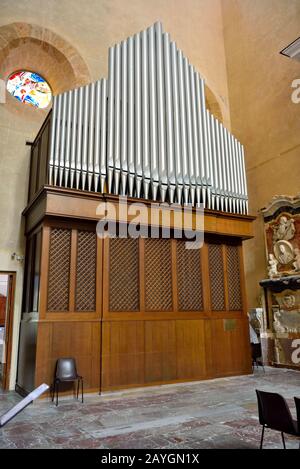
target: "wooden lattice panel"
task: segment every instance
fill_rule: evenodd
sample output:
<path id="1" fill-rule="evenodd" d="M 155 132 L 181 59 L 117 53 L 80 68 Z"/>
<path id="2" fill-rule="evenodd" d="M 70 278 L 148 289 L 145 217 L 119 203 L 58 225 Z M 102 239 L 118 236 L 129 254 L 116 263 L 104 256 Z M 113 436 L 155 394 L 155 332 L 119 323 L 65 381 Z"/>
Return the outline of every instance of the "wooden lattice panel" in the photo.
<path id="1" fill-rule="evenodd" d="M 172 310 L 172 278 L 171 255 L 171 240 L 167 239 L 155 239 L 147 238 L 145 241 L 145 306 L 147 311 L 168 311 Z"/>
<path id="2" fill-rule="evenodd" d="M 242 310 L 241 282 L 240 264 L 239 255 L 239 251 L 238 246 L 228 245 L 226 248 L 227 270 L 227 274 L 229 303 L 229 310 Z"/>
<path id="3" fill-rule="evenodd" d="M 111 238 L 109 242 L 110 246 L 109 252 L 110 254 L 109 263 L 109 311 L 139 311 L 139 243 L 138 239 L 124 238 Z"/>
<path id="4" fill-rule="evenodd" d="M 176 242 L 177 246 L 177 277 L 179 310 L 186 311 L 198 311 L 203 309 L 202 275 L 201 270 L 201 262 L 199 249 L 186 249 L 184 241 L 178 241 Z"/>
<path id="5" fill-rule="evenodd" d="M 95 311 L 96 301 L 96 233 L 84 230 L 86 231 L 78 231 L 77 254 L 76 279 L 76 311 Z"/>
<path id="6" fill-rule="evenodd" d="M 213 311 L 222 311 L 226 309 L 225 304 L 225 298 L 224 275 L 223 252 L 221 244 L 209 244 L 208 250 L 209 256 L 210 287 L 211 293 L 211 306 Z"/>
<path id="7" fill-rule="evenodd" d="M 48 311 L 69 311 L 69 291 L 70 269 L 71 234 L 71 230 L 59 228 L 51 228 L 50 241 L 49 266 L 48 287 Z"/>

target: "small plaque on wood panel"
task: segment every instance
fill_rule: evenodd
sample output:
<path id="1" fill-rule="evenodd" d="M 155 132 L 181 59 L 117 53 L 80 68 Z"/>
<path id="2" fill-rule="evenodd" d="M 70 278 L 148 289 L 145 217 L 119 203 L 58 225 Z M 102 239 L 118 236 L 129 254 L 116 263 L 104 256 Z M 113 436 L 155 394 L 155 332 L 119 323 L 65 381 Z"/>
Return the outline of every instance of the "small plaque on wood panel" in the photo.
<path id="1" fill-rule="evenodd" d="M 227 331 L 231 331 L 236 329 L 236 319 L 224 319 L 223 322 L 224 326 L 224 330 Z"/>

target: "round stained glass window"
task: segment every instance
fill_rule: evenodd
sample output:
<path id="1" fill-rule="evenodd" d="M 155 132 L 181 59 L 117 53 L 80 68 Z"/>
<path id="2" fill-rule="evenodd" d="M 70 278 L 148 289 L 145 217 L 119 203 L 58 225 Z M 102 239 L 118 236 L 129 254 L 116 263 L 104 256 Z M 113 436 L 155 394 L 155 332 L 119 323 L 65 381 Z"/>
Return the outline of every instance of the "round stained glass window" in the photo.
<path id="1" fill-rule="evenodd" d="M 7 89 L 9 93 L 21 102 L 29 104 L 36 107 L 42 108 L 46 108 L 49 104 L 51 100 L 52 94 L 50 87 L 46 80 L 36 73 L 27 71 L 19 71 L 14 73 L 8 78 L 7 83 Z"/>

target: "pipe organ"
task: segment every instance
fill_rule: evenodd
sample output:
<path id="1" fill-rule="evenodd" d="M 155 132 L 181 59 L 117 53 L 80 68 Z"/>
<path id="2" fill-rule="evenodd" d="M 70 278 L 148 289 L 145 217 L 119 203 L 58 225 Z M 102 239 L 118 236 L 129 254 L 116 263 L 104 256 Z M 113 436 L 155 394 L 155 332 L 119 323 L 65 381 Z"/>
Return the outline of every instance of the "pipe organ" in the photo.
<path id="1" fill-rule="evenodd" d="M 197 205 L 202 204 L 209 209 L 244 214 L 248 212 L 244 156 L 244 149 L 240 142 L 206 109 L 204 81 L 168 34 L 163 32 L 161 24 L 157 23 L 149 28 L 109 48 L 109 60 L 108 79 L 104 79 L 54 97 L 51 127 L 49 167 L 49 183 L 56 186 L 99 192 L 104 192 L 171 203 Z"/>
<path id="2" fill-rule="evenodd" d="M 21 321 L 17 389 L 27 393 L 43 382 L 51 384 L 57 358 L 75 356 L 79 373 L 83 376 L 86 390 L 99 391 L 251 373 L 251 367 L 243 261 L 242 242 L 252 237 L 252 218 L 248 213 L 243 145 L 206 109 L 204 80 L 157 22 L 156 24 L 110 48 L 108 77 L 54 97 L 53 107 L 31 147 L 31 158 L 28 203 L 23 213 L 25 220 L 26 248 L 23 315 Z M 147 228 L 148 237 L 123 238 L 120 234 L 112 239 L 96 237 L 98 205 L 109 201 L 116 209 L 118 227 L 126 225 L 117 206 L 120 202 L 127 208 L 141 198 L 149 221 L 154 211 L 159 216 Z M 192 232 L 200 203 L 204 205 L 204 246 L 186 250 L 185 239 L 178 239 L 177 232 Z M 192 217 L 179 228 L 176 213 L 183 205 Z M 160 238 L 151 237 L 152 227 L 159 228 Z M 170 233 L 170 238 L 162 237 L 165 229 Z"/>

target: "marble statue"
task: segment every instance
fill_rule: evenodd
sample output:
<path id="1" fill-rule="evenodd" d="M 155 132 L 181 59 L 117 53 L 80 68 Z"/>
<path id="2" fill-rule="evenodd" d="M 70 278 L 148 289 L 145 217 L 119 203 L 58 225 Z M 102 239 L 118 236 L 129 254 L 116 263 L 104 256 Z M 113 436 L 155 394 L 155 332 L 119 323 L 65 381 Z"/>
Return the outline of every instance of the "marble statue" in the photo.
<path id="1" fill-rule="evenodd" d="M 268 274 L 269 278 L 272 278 L 278 275 L 278 271 L 277 268 L 278 262 L 273 254 L 269 254 L 269 258 L 268 265 L 269 263 L 268 270 Z"/>
<path id="2" fill-rule="evenodd" d="M 295 261 L 293 262 L 293 266 L 295 269 L 295 271 L 300 271 L 300 250 L 299 248 L 295 248 L 294 250 L 295 256 Z"/>
<path id="3" fill-rule="evenodd" d="M 279 220 L 279 223 L 273 227 L 273 240 L 274 244 L 277 241 L 282 240 L 286 240 L 286 241 L 290 240 L 294 237 L 295 233 L 296 229 L 295 231 L 294 219 L 289 219 L 285 216 L 281 216 Z"/>
<path id="4" fill-rule="evenodd" d="M 273 327 L 276 333 L 282 333 L 286 332 L 286 327 L 281 324 L 281 312 L 279 309 L 274 312 L 274 318 Z"/>

